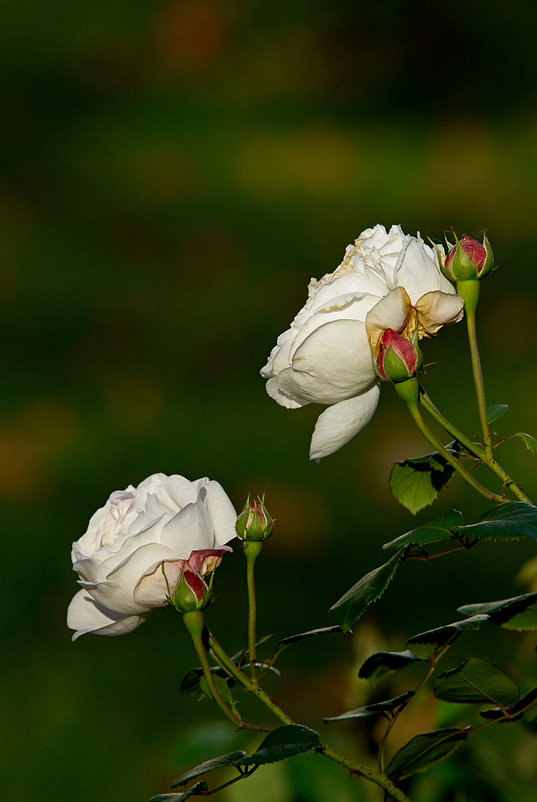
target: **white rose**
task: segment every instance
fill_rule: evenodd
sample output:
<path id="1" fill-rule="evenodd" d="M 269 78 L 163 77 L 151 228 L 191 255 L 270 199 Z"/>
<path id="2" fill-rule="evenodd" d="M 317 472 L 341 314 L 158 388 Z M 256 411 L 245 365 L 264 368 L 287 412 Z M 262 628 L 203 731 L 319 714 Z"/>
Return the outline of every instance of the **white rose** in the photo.
<path id="1" fill-rule="evenodd" d="M 399 226 L 393 226 L 388 233 L 382 225 L 364 231 L 354 244 L 347 247 L 343 261 L 335 271 L 318 280 L 311 278 L 307 301 L 288 329 L 278 339 L 261 374 L 267 380 L 266 391 L 281 405 L 291 409 L 314 403 L 329 405 L 317 420 L 311 443 L 310 459 L 318 459 L 333 453 L 350 440 L 369 422 L 377 407 L 380 389 L 373 361 L 382 332 L 387 328 L 401 333 L 410 318 L 417 323 L 420 337 L 435 335 L 442 325 L 460 320 L 463 313 L 463 301 L 440 270 L 435 251 L 424 243 L 420 236 L 405 235 Z"/>
<path id="2" fill-rule="evenodd" d="M 235 537 L 236 513 L 230 500 L 218 482 L 203 478 L 192 482 L 179 475 L 154 474 L 135 487 L 129 486 L 123 491 L 114 491 L 104 506 L 92 516 L 86 532 L 72 547 L 73 568 L 79 575 L 82 588 L 70 603 L 67 616 L 68 626 L 76 631 L 73 640 L 89 632 L 105 635 L 118 635 L 131 631 L 144 622 L 152 609 L 166 606 L 168 591 L 166 579 L 172 592 L 180 577 L 184 567 L 201 576 L 214 570 L 230 547 L 223 545 Z"/>

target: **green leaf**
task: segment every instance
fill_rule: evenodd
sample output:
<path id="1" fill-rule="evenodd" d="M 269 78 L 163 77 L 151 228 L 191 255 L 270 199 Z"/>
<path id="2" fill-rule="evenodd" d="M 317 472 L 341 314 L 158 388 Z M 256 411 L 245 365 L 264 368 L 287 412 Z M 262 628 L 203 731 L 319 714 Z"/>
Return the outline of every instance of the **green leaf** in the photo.
<path id="1" fill-rule="evenodd" d="M 503 709 L 498 708 L 482 711 L 480 715 L 484 718 L 489 720 L 502 719 L 505 721 L 516 721 L 523 717 L 528 721 L 533 721 L 537 714 L 537 710 L 535 704 L 537 700 L 537 688 L 534 688 L 513 704 L 508 706 L 504 706 Z"/>
<path id="2" fill-rule="evenodd" d="M 256 752 L 235 762 L 244 766 L 261 765 L 278 762 L 303 753 L 322 747 L 319 735 L 316 731 L 302 725 L 290 724 L 278 728 L 269 734 L 262 742 Z"/>
<path id="3" fill-rule="evenodd" d="M 209 789 L 207 785 L 204 781 L 200 781 L 187 791 L 182 793 L 172 793 L 160 794 L 152 798 L 147 802 L 183 802 L 193 796 L 206 795 Z"/>
<path id="4" fill-rule="evenodd" d="M 454 470 L 440 453 L 435 452 L 418 458 L 410 459 L 395 463 L 390 474 L 389 485 L 392 493 L 399 502 L 414 514 L 435 500 L 439 492 L 448 482 Z M 451 444 L 448 448 L 452 448 Z"/>
<path id="5" fill-rule="evenodd" d="M 463 524 L 463 516 L 458 510 L 449 510 L 446 514 L 436 519 L 429 523 L 413 529 L 382 546 L 382 550 L 389 550 L 401 548 L 410 545 L 422 546 L 439 541 L 449 539 L 454 537 L 452 529 Z"/>
<path id="6" fill-rule="evenodd" d="M 499 504 L 482 515 L 477 523 L 454 527 L 454 533 L 484 539 L 500 540 L 511 539 L 517 539 L 523 536 L 537 537 L 537 508 L 528 503 L 517 501 L 512 501 Z"/>
<path id="7" fill-rule="evenodd" d="M 456 611 L 463 615 L 488 614 L 492 623 L 506 628 L 520 631 L 537 629 L 537 591 L 508 599 L 485 603 L 479 603 L 462 606 Z"/>
<path id="8" fill-rule="evenodd" d="M 503 706 L 515 703 L 520 696 L 518 687 L 514 680 L 503 670 L 485 660 L 478 658 L 469 658 L 459 666 L 440 675 L 434 683 L 434 693 L 436 697 L 448 702 L 467 703 L 482 703 L 487 702 Z"/>
<path id="9" fill-rule="evenodd" d="M 405 705 L 414 695 L 414 691 L 408 691 L 398 696 L 379 703 L 372 704 L 353 710 L 347 712 L 338 716 L 332 717 L 324 718 L 325 723 L 383 715 L 391 714 L 400 707 Z"/>
<path id="10" fill-rule="evenodd" d="M 523 432 L 519 432 L 512 436 L 515 437 L 520 437 L 529 451 L 530 451 L 532 455 L 537 457 L 537 439 L 532 436 L 528 434 Z"/>
<path id="11" fill-rule="evenodd" d="M 215 769 L 230 765 L 234 765 L 240 763 L 241 759 L 245 757 L 246 752 L 242 751 L 235 751 L 208 760 L 185 773 L 171 783 L 171 787 L 176 787 L 187 784 L 190 781 Z"/>
<path id="12" fill-rule="evenodd" d="M 348 630 L 353 623 L 360 617 L 368 606 L 383 594 L 395 574 L 403 554 L 403 549 L 400 549 L 388 562 L 370 572 L 364 576 L 352 587 L 329 609 L 338 622 L 342 630 Z"/>
<path id="13" fill-rule="evenodd" d="M 401 780 L 416 773 L 424 771 L 449 756 L 460 747 L 467 737 L 465 731 L 455 728 L 446 728 L 418 735 L 413 738 L 395 754 L 386 769 L 386 775 L 395 780 Z"/>
<path id="14" fill-rule="evenodd" d="M 279 641 L 279 645 L 289 645 L 303 640 L 321 635 L 329 634 L 338 632 L 341 633 L 343 629 L 338 625 L 332 626 L 312 630 L 287 637 Z"/>
<path id="15" fill-rule="evenodd" d="M 487 408 L 486 412 L 487 420 L 489 424 L 500 418 L 506 414 L 509 410 L 509 406 L 506 404 L 497 404 L 491 406 Z"/>
<path id="16" fill-rule="evenodd" d="M 489 616 L 484 614 L 479 614 L 444 626 L 423 632 L 411 637 L 407 642 L 409 649 L 418 657 L 422 659 L 429 659 L 435 652 L 444 647 L 449 646 L 458 638 L 462 631 L 479 629 L 482 623 L 489 621 Z"/>
<path id="17" fill-rule="evenodd" d="M 406 650 L 401 652 L 379 652 L 372 655 L 363 663 L 359 670 L 358 677 L 375 681 L 383 675 L 392 671 L 397 670 L 419 660 L 411 651 Z"/>
<path id="18" fill-rule="evenodd" d="M 217 689 L 220 695 L 228 704 L 233 705 L 233 698 L 229 687 L 226 680 L 216 674 L 213 674 L 213 678 Z M 204 675 L 202 676 L 199 683 L 200 689 L 205 696 L 211 700 L 214 700 Z"/>

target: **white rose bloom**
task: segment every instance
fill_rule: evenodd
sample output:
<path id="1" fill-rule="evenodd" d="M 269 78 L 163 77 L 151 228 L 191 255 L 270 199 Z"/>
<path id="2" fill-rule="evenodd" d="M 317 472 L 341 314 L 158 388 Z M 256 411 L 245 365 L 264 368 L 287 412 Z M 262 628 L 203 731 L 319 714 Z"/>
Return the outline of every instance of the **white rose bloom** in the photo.
<path id="1" fill-rule="evenodd" d="M 135 487 L 129 486 L 123 491 L 114 491 L 104 506 L 92 516 L 86 532 L 72 547 L 73 568 L 79 575 L 82 588 L 71 601 L 67 615 L 68 626 L 76 631 L 73 640 L 84 634 L 119 635 L 133 630 L 145 621 L 151 610 L 167 605 L 167 579 L 172 593 L 185 567 L 202 576 L 214 570 L 230 547 L 225 544 L 235 537 L 236 513 L 230 500 L 218 482 L 203 478 L 192 482 L 179 475 L 154 474 Z"/>
<path id="2" fill-rule="evenodd" d="M 371 349 L 376 354 L 379 339 L 385 329 L 402 332 L 410 319 L 417 323 L 420 337 L 435 335 L 442 325 L 461 320 L 463 313 L 463 300 L 441 272 L 434 249 L 426 245 L 420 236 L 405 235 L 399 226 L 393 226 L 388 233 L 382 225 L 364 231 L 354 244 L 347 247 L 343 261 L 335 271 L 317 280 L 312 278 L 308 290 L 308 301 L 278 340 L 260 374 L 267 379 L 266 389 L 269 395 L 282 406 L 292 409 L 311 403 L 329 405 L 317 420 L 311 443 L 310 459 L 318 459 L 333 453 L 350 440 L 370 421 L 377 407 L 380 390 Z"/>

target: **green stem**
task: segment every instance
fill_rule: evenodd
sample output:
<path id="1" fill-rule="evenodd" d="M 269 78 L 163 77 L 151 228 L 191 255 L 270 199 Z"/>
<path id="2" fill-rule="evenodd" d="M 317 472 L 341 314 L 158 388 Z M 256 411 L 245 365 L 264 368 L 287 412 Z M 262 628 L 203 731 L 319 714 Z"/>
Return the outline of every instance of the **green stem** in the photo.
<path id="1" fill-rule="evenodd" d="M 351 773 L 355 773 L 362 776 L 383 789 L 394 799 L 400 802 L 410 802 L 410 800 L 388 777 L 383 774 L 367 768 L 357 763 L 346 756 L 338 752 L 327 745 L 323 744 L 321 753 L 331 760 L 348 769 Z"/>
<path id="2" fill-rule="evenodd" d="M 252 682 L 232 661 L 210 632 L 209 633 L 209 646 L 215 658 L 222 667 L 273 713 L 273 715 L 285 724 L 290 724 L 294 722 L 257 684 Z"/>
<path id="3" fill-rule="evenodd" d="M 250 667 L 250 675 L 252 683 L 256 683 L 256 602 L 255 579 L 255 562 L 262 549 L 263 541 L 244 541 L 244 547 L 247 564 L 248 615 L 248 647 Z"/>
<path id="4" fill-rule="evenodd" d="M 533 503 L 520 487 L 501 466 L 497 461 L 493 455 L 488 456 L 480 445 L 473 442 L 467 437 L 456 427 L 440 412 L 426 392 L 420 386 L 420 393 L 419 400 L 421 404 L 438 423 L 443 427 L 446 432 L 463 445 L 466 450 L 471 453 L 483 463 L 493 473 L 499 478 L 505 488 L 509 489 L 512 494 L 519 500 L 533 505 Z"/>
<path id="5" fill-rule="evenodd" d="M 426 425 L 421 415 L 417 401 L 407 401 L 407 406 L 414 421 L 424 436 L 456 471 L 460 474 L 464 481 L 482 495 L 491 501 L 496 502 L 500 502 L 504 501 L 503 497 L 496 494 L 486 488 L 477 481 L 444 446 L 441 442 Z M 396 389 L 399 385 L 395 385 Z"/>
<path id="6" fill-rule="evenodd" d="M 471 360 L 479 414 L 481 425 L 485 453 L 488 458 L 492 458 L 492 453 L 491 435 L 487 415 L 487 408 L 485 395 L 483 375 L 477 341 L 475 315 L 475 311 L 468 311 L 466 315 L 468 337 L 470 346 Z"/>
<path id="7" fill-rule="evenodd" d="M 199 611 L 183 613 L 183 619 L 185 626 L 192 638 L 194 647 L 202 668 L 204 676 L 211 694 L 214 700 L 226 716 L 237 726 L 242 727 L 243 723 L 240 717 L 225 703 L 217 689 L 202 640 L 202 634 L 204 627 L 203 614 Z"/>
<path id="8" fill-rule="evenodd" d="M 257 685 L 252 683 L 248 678 L 232 661 L 210 632 L 208 636 L 209 646 L 217 662 L 234 678 L 263 704 L 285 725 L 292 724 L 293 720 Z M 319 752 L 329 759 L 345 767 L 351 771 L 369 780 L 383 789 L 399 802 L 410 802 L 407 796 L 395 786 L 391 780 L 383 775 L 357 763 L 333 749 L 329 745 L 323 744 Z"/>

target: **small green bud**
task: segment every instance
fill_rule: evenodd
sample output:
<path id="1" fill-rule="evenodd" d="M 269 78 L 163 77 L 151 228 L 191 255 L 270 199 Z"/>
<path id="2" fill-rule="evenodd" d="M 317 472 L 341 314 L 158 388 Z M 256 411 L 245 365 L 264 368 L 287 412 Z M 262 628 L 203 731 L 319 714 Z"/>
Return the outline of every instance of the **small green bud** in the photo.
<path id="1" fill-rule="evenodd" d="M 194 612 L 204 609 L 209 603 L 211 594 L 209 586 L 205 582 L 199 575 L 187 570 L 185 570 L 181 575 L 174 592 L 172 602 L 174 607 L 178 612 L 185 613 Z"/>
<path id="2" fill-rule="evenodd" d="M 264 541 L 270 537 L 274 528 L 274 522 L 264 504 L 264 498 L 251 501 L 249 496 L 246 503 L 236 522 L 235 528 L 239 538 L 246 541 Z"/>
<path id="3" fill-rule="evenodd" d="M 484 236 L 482 244 L 465 234 L 460 239 L 456 238 L 456 244 L 441 261 L 442 270 L 448 279 L 455 281 L 461 281 L 484 278 L 491 270 L 494 262 L 493 253 L 488 238 Z"/>

